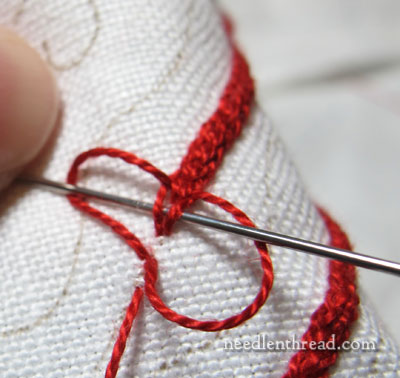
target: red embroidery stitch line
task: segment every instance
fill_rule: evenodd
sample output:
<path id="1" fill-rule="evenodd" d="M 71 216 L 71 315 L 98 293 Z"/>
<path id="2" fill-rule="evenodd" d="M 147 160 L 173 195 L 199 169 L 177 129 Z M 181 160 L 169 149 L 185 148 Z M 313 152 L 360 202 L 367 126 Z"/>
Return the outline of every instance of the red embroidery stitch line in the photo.
<path id="1" fill-rule="evenodd" d="M 331 260 L 329 264 L 329 273 L 328 282 L 329 286 L 324 301 L 312 315 L 309 327 L 302 337 L 302 341 L 323 341 L 326 343 L 331 340 L 334 334 L 336 345 L 339 346 L 350 337 L 350 327 L 358 317 L 358 310 L 359 298 L 356 289 L 356 270 L 354 266 L 337 261 Z M 334 365 L 338 357 L 339 350 L 322 350 L 308 349 L 297 352 L 290 360 L 288 370 L 284 378 L 321 377 L 328 377 L 328 368 Z M 330 235 L 330 244 L 336 247 L 351 250 L 351 246 L 347 236 L 340 227 L 323 209 L 318 210 L 325 223 Z"/>
<path id="2" fill-rule="evenodd" d="M 187 153 L 183 159 L 179 169 L 170 176 L 171 182 L 171 207 L 166 217 L 162 212 L 163 204 L 167 191 L 165 185 L 161 186 L 154 204 L 154 212 L 155 226 L 157 235 L 170 234 L 173 225 L 180 217 L 183 211 L 195 201 L 197 193 L 202 192 L 213 177 L 223 158 L 225 152 L 239 135 L 250 111 L 250 107 L 254 96 L 254 85 L 249 72 L 248 66 L 244 58 L 237 48 L 233 46 L 233 60 L 231 77 L 219 102 L 218 108 L 208 121 L 203 124 L 196 138 L 190 145 Z"/>
<path id="3" fill-rule="evenodd" d="M 191 145 L 178 170 L 168 176 L 150 163 L 131 153 L 111 148 L 96 148 L 80 154 L 75 160 L 68 174 L 68 182 L 73 184 L 77 183 L 79 166 L 88 159 L 104 155 L 121 159 L 130 164 L 136 165 L 159 180 L 161 184 L 153 209 L 155 228 L 158 235 L 170 233 L 174 223 L 178 220 L 184 210 L 196 201 L 200 199 L 216 205 L 234 216 L 237 221 L 245 225 L 254 226 L 250 219 L 240 210 L 226 200 L 204 191 L 205 187 L 213 177 L 223 158 L 224 154 L 238 136 L 249 113 L 254 93 L 253 83 L 251 79 L 246 61 L 237 49 L 233 46 L 233 61 L 231 77 L 225 89 L 216 112 L 201 128 L 198 135 Z M 167 319 L 185 327 L 207 331 L 214 331 L 235 327 L 252 317 L 266 301 L 273 282 L 272 264 L 265 244 L 256 242 L 255 245 L 259 252 L 263 274 L 260 290 L 253 302 L 240 313 L 222 321 L 200 321 L 178 314 L 167 306 L 159 297 L 156 287 L 158 271 L 156 258 L 150 255 L 139 239 L 121 223 L 91 206 L 81 196 L 69 195 L 69 200 L 74 206 L 107 225 L 127 243 L 144 262 L 145 277 L 144 292 L 154 308 Z M 358 299 L 355 289 L 355 280 L 354 267 L 336 262 L 330 262 L 329 288 L 324 302 L 312 316 L 310 327 L 302 337 L 307 340 L 329 340 L 332 334 L 337 335 L 336 340 L 341 342 L 349 338 L 349 327 L 356 318 Z M 301 352 L 293 355 L 286 377 L 313 377 L 326 376 L 328 368 L 333 365 L 337 357 L 337 351 L 328 351 L 324 354 L 313 351 Z M 143 288 L 136 288 L 128 307 L 106 371 L 106 377 L 111 378 L 116 376 L 129 333 L 143 296 Z M 325 213 L 320 211 L 331 234 L 332 244 L 343 248 L 349 248 L 349 243 L 345 235 L 340 229 Z M 169 190 L 171 206 L 166 217 L 162 212 L 163 204 Z M 226 23 L 228 31 L 230 25 Z"/>

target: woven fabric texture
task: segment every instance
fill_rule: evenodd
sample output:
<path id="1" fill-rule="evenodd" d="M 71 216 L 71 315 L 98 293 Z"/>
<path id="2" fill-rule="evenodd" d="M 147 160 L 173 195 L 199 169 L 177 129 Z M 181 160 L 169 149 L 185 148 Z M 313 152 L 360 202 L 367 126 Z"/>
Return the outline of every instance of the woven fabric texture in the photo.
<path id="1" fill-rule="evenodd" d="M 212 2 L 189 0 L 129 1 L 85 0 L 23 1 L 5 0 L 0 3 L 0 22 L 15 30 L 28 40 L 50 64 L 58 81 L 64 106 L 54 144 L 32 167 L 32 173 L 56 180 L 64 180 L 71 162 L 82 151 L 102 145 L 133 152 L 148 160 L 167 173 L 174 172 L 203 122 L 213 113 L 230 74 L 232 53 L 220 15 Z M 13 187 L 2 195 L 0 211 L 0 377 L 103 377 L 125 311 L 135 286 L 143 282 L 142 263 L 124 243 L 103 226 L 75 210 L 65 198 L 39 190 Z M 311 315 L 323 300 L 327 285 L 327 260 L 278 248 L 270 248 L 276 279 L 267 302 L 257 315 L 238 328 L 214 333 L 185 329 L 167 321 L 144 300 L 119 369 L 119 377 L 258 376 L 281 377 L 294 351 L 239 352 L 224 350 L 225 342 L 235 340 L 253 340 L 260 334 L 271 340 L 288 340 L 301 337 L 307 328 Z M 160 291 L 166 303 L 177 312 L 199 319 L 222 319 L 239 312 L 252 301 L 258 290 L 261 274 L 258 254 L 251 242 L 190 225 L 177 223 L 171 236 L 155 237 L 152 217 L 128 210 L 95 204 L 98 208 L 121 220 L 158 258 Z M 240 138 L 226 155 L 222 165 L 207 190 L 232 202 L 247 213 L 257 226 L 317 241 L 328 242 L 328 236 L 318 212 L 308 197 L 282 143 L 263 113 L 255 106 Z M 378 349 L 373 352 L 350 351 L 342 353 L 332 373 L 334 377 L 363 376 L 395 376 L 400 373 L 398 351 L 362 297 L 359 318 L 350 339 L 375 341 Z M 138 169 L 110 159 L 101 158 L 86 163 L 81 183 L 96 189 L 153 202 L 160 184 Z M 195 204 L 193 210 L 228 219 L 225 213 L 205 204 Z"/>

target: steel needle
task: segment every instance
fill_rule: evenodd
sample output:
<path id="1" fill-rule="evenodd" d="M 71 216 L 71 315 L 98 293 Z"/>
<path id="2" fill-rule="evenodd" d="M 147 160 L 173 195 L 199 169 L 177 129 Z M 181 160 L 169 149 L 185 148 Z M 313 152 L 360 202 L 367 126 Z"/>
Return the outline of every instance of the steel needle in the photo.
<path id="1" fill-rule="evenodd" d="M 238 235 L 277 246 L 291 249 L 352 264 L 360 267 L 392 274 L 400 276 L 400 263 L 385 260 L 351 251 L 309 241 L 273 232 L 245 226 L 240 224 L 221 220 L 193 213 L 184 212 L 180 219 L 188 222 L 197 224 L 214 229 Z M 42 178 L 20 177 L 17 182 L 25 184 L 31 184 L 57 190 L 64 194 L 80 194 L 84 196 L 101 200 L 150 212 L 154 209 L 152 204 L 90 189 Z"/>

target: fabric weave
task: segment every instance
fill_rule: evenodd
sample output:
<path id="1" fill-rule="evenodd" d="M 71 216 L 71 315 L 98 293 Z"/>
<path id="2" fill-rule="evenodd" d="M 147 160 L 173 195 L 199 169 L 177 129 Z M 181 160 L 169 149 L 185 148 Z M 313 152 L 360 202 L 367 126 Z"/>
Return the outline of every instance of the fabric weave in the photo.
<path id="1" fill-rule="evenodd" d="M 200 126 L 214 112 L 230 74 L 232 53 L 218 12 L 213 3 L 206 1 L 161 0 L 156 2 L 89 0 L 17 2 L 6 0 L 0 4 L 0 22 L 17 31 L 31 43 L 54 68 L 64 104 L 60 129 L 53 148 L 32 168 L 32 173 L 63 181 L 74 156 L 89 148 L 105 145 L 137 153 L 167 173 L 175 172 Z M 91 377 L 103 375 L 127 305 L 137 284 L 142 283 L 142 264 L 126 245 L 97 223 L 76 212 L 65 199 L 43 191 L 13 187 L 2 197 L 0 213 L 0 304 L 0 377 Z M 274 287 L 267 302 L 258 314 L 240 327 L 215 333 L 184 329 L 166 321 L 145 301 L 136 322 L 119 369 L 119 376 L 282 376 L 294 352 L 232 352 L 223 349 L 225 340 L 249 340 L 264 333 L 269 340 L 285 340 L 301 336 L 308 327 L 311 315 L 323 300 L 327 285 L 327 260 L 272 247 L 275 276 Z M 152 218 L 126 209 L 95 205 L 118 219 L 135 232 L 158 259 L 162 297 L 177 312 L 199 319 L 222 319 L 238 312 L 251 302 L 258 290 L 261 273 L 257 253 L 248 241 L 190 225 L 176 224 L 170 237 L 155 237 Z M 233 202 L 253 219 L 257 226 L 317 241 L 328 242 L 323 222 L 308 196 L 279 138 L 262 112 L 255 106 L 241 137 L 227 154 L 208 190 Z M 397 349 L 362 299 L 361 314 L 351 340 L 374 340 L 378 346 L 377 352 L 343 352 L 332 375 L 337 377 L 395 375 L 399 373 Z M 81 183 L 96 189 L 153 202 L 159 185 L 136 168 L 102 158 L 87 164 Z M 193 210 L 224 218 L 224 213 L 204 204 L 196 204 Z"/>

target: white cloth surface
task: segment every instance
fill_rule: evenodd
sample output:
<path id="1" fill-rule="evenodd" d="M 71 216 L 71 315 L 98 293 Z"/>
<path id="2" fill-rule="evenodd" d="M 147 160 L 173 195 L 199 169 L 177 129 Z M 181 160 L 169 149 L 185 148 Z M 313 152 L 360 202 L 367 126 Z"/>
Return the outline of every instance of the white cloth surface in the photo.
<path id="1" fill-rule="evenodd" d="M 73 158 L 82 151 L 95 146 L 103 145 L 132 151 L 169 173 L 175 170 L 200 126 L 213 112 L 230 73 L 231 53 L 216 7 L 208 1 L 165 0 L 156 2 L 92 0 L 18 2 L 7 0 L 0 4 L 0 22 L 19 32 L 49 61 L 57 78 L 64 104 L 60 127 L 54 146 L 33 168 L 33 172 L 62 181 Z M 94 377 L 103 375 L 125 310 L 135 286 L 142 281 L 141 263 L 130 249 L 109 230 L 73 209 L 66 199 L 43 191 L 13 187 L 2 197 L 0 213 L 0 375 L 6 377 Z M 183 376 L 281 376 L 293 352 L 239 353 L 223 351 L 223 341 L 265 334 L 272 340 L 284 340 L 300 336 L 307 328 L 310 316 L 322 301 L 326 288 L 327 260 L 273 247 L 272 254 L 275 271 L 274 287 L 268 302 L 256 316 L 243 325 L 228 331 L 209 333 L 185 329 L 165 320 L 145 301 L 128 342 L 119 373 L 120 377 Z M 257 253 L 250 243 L 240 239 L 187 225 L 178 225 L 172 237 L 155 238 L 151 218 L 127 210 L 95 205 L 119 219 L 140 237 L 158 258 L 160 267 L 160 289 L 165 302 L 179 312 L 199 319 L 224 318 L 238 312 L 253 299 L 259 286 L 260 274 Z M 242 136 L 228 154 L 209 190 L 233 202 L 247 213 L 258 226 L 327 243 L 327 233 L 278 137 L 259 108 L 255 107 Z M 360 318 L 352 336 L 353 340 L 374 340 L 379 344 L 376 352 L 361 353 L 356 351 L 343 353 L 334 376 L 395 376 L 398 366 L 398 351 L 367 305 L 362 304 Z M 104 157 L 89 163 L 82 182 L 91 187 L 121 195 L 150 201 L 154 199 L 158 183 L 136 168 Z M 225 216 L 211 207 L 198 205 L 196 210 L 206 209 L 212 215 Z"/>
<path id="2" fill-rule="evenodd" d="M 311 193 L 313 199 L 330 210 L 347 231 L 356 251 L 395 261 L 400 261 L 398 237 L 398 215 L 400 211 L 400 175 L 398 171 L 400 130 L 399 126 L 400 92 L 400 3 L 396 0 L 331 0 L 326 1 L 306 0 L 294 9 L 292 2 L 277 0 L 254 0 L 250 6 L 241 0 L 220 1 L 235 20 L 236 35 L 250 62 L 257 84 L 258 99 L 283 138 Z M 400 340 L 400 304 L 397 291 L 398 278 L 360 268 L 360 282 L 377 309 L 383 321 L 399 346 Z"/>

